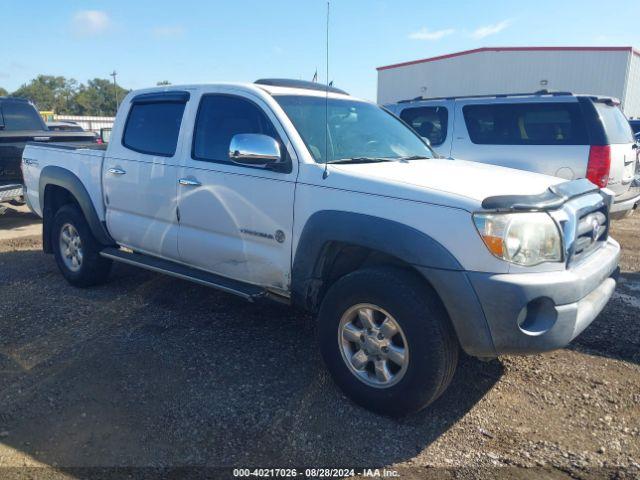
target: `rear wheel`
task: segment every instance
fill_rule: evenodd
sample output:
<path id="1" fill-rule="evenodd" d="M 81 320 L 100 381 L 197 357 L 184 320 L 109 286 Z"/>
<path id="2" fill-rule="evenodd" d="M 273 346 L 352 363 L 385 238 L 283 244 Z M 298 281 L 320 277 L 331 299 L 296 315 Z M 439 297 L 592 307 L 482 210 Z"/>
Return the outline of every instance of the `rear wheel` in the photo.
<path id="1" fill-rule="evenodd" d="M 82 213 L 77 206 L 69 204 L 60 208 L 54 217 L 51 232 L 51 241 L 57 265 L 65 278 L 70 284 L 80 287 L 86 287 L 103 283 L 107 279 L 113 262 L 100 256 L 101 246 L 92 233 Z"/>
<path id="2" fill-rule="evenodd" d="M 365 407 L 383 414 L 402 415 L 420 410 L 435 400 L 448 386 L 454 374 L 458 356 L 458 345 L 446 312 L 435 292 L 414 273 L 395 268 L 384 267 L 359 270 L 340 279 L 330 288 L 321 306 L 319 317 L 320 346 L 323 358 L 338 385 L 356 402 Z"/>

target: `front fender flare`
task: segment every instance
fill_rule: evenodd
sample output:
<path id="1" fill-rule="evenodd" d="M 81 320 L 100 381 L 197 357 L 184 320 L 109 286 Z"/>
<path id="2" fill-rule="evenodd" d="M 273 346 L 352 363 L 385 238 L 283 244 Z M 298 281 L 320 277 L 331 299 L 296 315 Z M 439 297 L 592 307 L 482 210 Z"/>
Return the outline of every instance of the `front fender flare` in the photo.
<path id="1" fill-rule="evenodd" d="M 308 220 L 302 231 L 295 254 L 292 270 L 291 295 L 292 303 L 314 313 L 318 307 L 325 287 L 322 280 L 322 259 L 326 248 L 332 241 L 363 247 L 389 255 L 411 265 L 437 292 L 448 313 L 462 347 L 468 354 L 485 357 L 495 356 L 495 351 L 486 319 L 476 294 L 472 287 L 462 266 L 449 250 L 427 234 L 404 224 L 379 217 L 351 212 L 327 210 L 314 213 Z"/>
<path id="2" fill-rule="evenodd" d="M 316 293 L 314 286 L 320 278 L 319 264 L 326 246 L 331 242 L 340 242 L 367 248 L 387 254 L 411 265 L 450 270 L 462 270 L 460 263 L 445 247 L 428 235 L 411 227 L 395 221 L 359 213 L 330 210 L 323 210 L 315 213 L 309 218 L 302 231 L 297 247 L 292 269 L 292 302 L 309 309 L 313 310 L 316 305 L 313 297 Z"/>

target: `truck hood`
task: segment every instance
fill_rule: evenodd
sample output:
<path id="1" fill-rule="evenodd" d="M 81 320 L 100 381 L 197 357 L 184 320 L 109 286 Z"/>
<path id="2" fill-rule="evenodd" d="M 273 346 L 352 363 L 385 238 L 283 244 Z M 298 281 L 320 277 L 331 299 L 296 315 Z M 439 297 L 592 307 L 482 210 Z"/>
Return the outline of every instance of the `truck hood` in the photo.
<path id="1" fill-rule="evenodd" d="M 378 194 L 457 207 L 472 210 L 478 209 L 484 198 L 501 195 L 523 195 L 540 194 L 551 186 L 566 181 L 560 178 L 521 170 L 474 162 L 454 159 L 427 159 L 402 162 L 389 162 L 358 164 L 342 164 L 332 165 L 332 170 L 345 176 L 344 181 L 351 185 L 352 189 L 374 194 Z M 340 179 L 333 180 L 342 183 Z"/>

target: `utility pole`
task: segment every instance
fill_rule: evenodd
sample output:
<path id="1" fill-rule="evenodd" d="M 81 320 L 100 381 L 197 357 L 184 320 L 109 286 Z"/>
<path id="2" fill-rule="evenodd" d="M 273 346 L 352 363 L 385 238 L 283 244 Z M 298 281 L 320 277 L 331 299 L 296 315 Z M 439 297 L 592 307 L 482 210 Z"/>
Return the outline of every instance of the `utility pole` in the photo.
<path id="1" fill-rule="evenodd" d="M 115 111 L 117 114 L 118 104 L 118 96 L 116 79 L 117 73 L 115 70 L 109 75 L 113 77 L 114 90 L 115 102 Z"/>

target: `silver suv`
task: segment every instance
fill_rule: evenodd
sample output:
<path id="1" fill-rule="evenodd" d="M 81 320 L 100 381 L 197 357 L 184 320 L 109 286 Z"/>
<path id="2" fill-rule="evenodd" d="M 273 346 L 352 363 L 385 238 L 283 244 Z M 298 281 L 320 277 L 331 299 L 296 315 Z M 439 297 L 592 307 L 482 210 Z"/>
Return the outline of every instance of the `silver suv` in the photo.
<path id="1" fill-rule="evenodd" d="M 385 106 L 411 126 L 443 156 L 488 163 L 547 174 L 567 179 L 587 178 L 599 187 L 608 187 L 615 195 L 615 201 L 611 209 L 612 217 L 621 218 L 631 213 L 640 204 L 640 187 L 632 187 L 636 168 L 637 148 L 631 127 L 614 98 L 558 92 L 541 91 L 536 93 L 483 96 L 415 99 Z"/>

